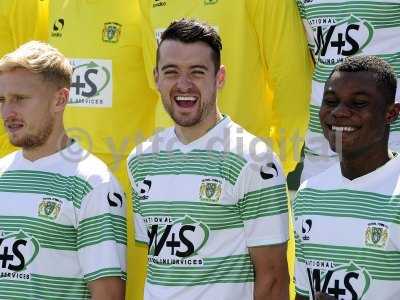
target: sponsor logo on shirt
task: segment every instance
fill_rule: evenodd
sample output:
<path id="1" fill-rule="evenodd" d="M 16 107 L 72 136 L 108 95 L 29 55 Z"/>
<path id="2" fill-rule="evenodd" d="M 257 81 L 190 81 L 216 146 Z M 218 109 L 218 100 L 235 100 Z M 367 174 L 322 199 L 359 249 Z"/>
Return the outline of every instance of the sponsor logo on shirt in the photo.
<path id="1" fill-rule="evenodd" d="M 309 22 L 313 30 L 315 45 L 314 53 L 318 58 L 319 62 L 325 64 L 334 65 L 343 60 L 343 58 L 352 55 L 362 53 L 364 48 L 369 44 L 372 39 L 374 32 L 374 28 L 369 22 L 354 15 L 351 15 L 344 19 L 338 20 L 332 17 L 326 17 L 310 19 Z"/>
<path id="2" fill-rule="evenodd" d="M 27 267 L 32 263 L 39 253 L 40 246 L 37 239 L 28 235 L 21 229 L 17 232 L 2 232 L 0 235 L 0 280 L 22 280 L 26 281 L 31 279 L 31 274 L 27 271 Z"/>
<path id="3" fill-rule="evenodd" d="M 166 6 L 167 4 L 167 2 L 166 1 L 158 0 L 154 0 L 153 4 L 153 8 Z"/>
<path id="4" fill-rule="evenodd" d="M 104 23 L 104 27 L 102 33 L 102 38 L 103 42 L 112 43 L 117 43 L 119 40 L 121 33 L 121 29 L 122 25 L 118 23 L 114 22 L 106 22 L 108 23 Z"/>
<path id="5" fill-rule="evenodd" d="M 222 191 L 222 181 L 218 179 L 212 178 L 208 179 L 203 179 L 200 186 L 200 190 L 199 195 L 200 201 L 209 202 L 215 203 L 219 201 Z"/>
<path id="6" fill-rule="evenodd" d="M 60 18 L 54 21 L 52 30 L 51 35 L 53 37 L 62 37 L 62 33 L 65 23 L 64 19 L 62 18 Z"/>
<path id="7" fill-rule="evenodd" d="M 271 162 L 265 165 L 261 166 L 260 171 L 260 175 L 264 181 L 265 180 L 270 179 L 274 177 L 278 176 L 278 170 L 275 164 Z"/>
<path id="8" fill-rule="evenodd" d="M 112 60 L 94 59 L 70 59 L 71 64 L 73 67 L 73 71 L 72 82 L 70 91 L 69 104 L 70 106 L 89 107 L 99 107 L 97 108 L 112 107 Z"/>
<path id="9" fill-rule="evenodd" d="M 149 198 L 149 194 L 152 186 L 152 181 L 150 180 L 145 179 L 137 184 L 137 188 L 138 196 L 140 200 L 146 200 Z"/>
<path id="10" fill-rule="evenodd" d="M 315 299 L 315 292 L 321 292 L 326 293 L 338 299 L 352 299 L 363 300 L 370 286 L 372 279 L 368 271 L 360 267 L 352 261 L 346 264 L 334 266 L 336 264 L 327 262 L 320 267 L 315 268 L 310 263 L 306 261 L 307 269 L 307 274 L 310 286 L 310 290 L 312 295 L 312 299 Z M 336 267 L 329 269 L 330 265 Z"/>
<path id="11" fill-rule="evenodd" d="M 381 223 L 377 223 L 375 222 L 373 223 L 369 223 L 367 228 L 365 232 L 365 246 L 375 248 L 384 248 L 386 245 L 389 238 L 389 230 L 387 225 Z"/>
<path id="12" fill-rule="evenodd" d="M 181 265 L 200 266 L 204 265 L 203 259 L 199 254 L 199 252 L 208 240 L 210 231 L 207 225 L 196 220 L 188 215 L 174 221 L 172 217 L 165 216 L 144 218 L 144 221 L 147 225 L 148 229 L 149 243 L 149 248 L 148 257 L 149 263 L 167 265 Z"/>
<path id="13" fill-rule="evenodd" d="M 306 219 L 302 221 L 302 240 L 306 241 L 310 240 L 310 235 L 313 223 L 311 219 Z"/>
<path id="14" fill-rule="evenodd" d="M 43 198 L 43 200 L 39 203 L 38 212 L 38 216 L 44 218 L 51 220 L 55 220 L 57 218 L 59 214 L 61 209 L 62 201 L 56 198 L 52 197 L 53 198 Z"/>
<path id="15" fill-rule="evenodd" d="M 123 198 L 121 194 L 114 192 L 112 194 L 110 191 L 107 195 L 107 200 L 111 208 L 112 207 L 122 207 L 123 203 Z"/>

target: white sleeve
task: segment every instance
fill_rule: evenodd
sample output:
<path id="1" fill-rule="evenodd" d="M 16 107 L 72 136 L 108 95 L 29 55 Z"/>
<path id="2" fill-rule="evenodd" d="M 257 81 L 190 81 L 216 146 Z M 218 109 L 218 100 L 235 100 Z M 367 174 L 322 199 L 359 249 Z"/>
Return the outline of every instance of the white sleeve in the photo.
<path id="1" fill-rule="evenodd" d="M 133 220 L 135 228 L 135 239 L 136 241 L 148 244 L 149 240 L 146 226 L 144 222 L 144 219 L 141 212 L 140 201 L 140 186 L 139 188 L 140 183 L 135 183 L 133 176 L 129 167 L 129 158 L 128 161 L 128 172 L 131 188 L 131 193 L 133 208 Z"/>
<path id="2" fill-rule="evenodd" d="M 92 281 L 103 277 L 116 276 L 126 279 L 126 235 L 125 196 L 117 180 L 110 174 L 110 179 L 97 185 L 85 196 L 77 213 L 77 218 L 78 222 L 77 227 L 77 245 L 79 261 L 86 281 Z"/>
<path id="3" fill-rule="evenodd" d="M 286 184 L 284 174 L 279 161 L 274 155 L 267 155 L 266 159 L 256 162 L 257 161 L 248 162 L 241 174 L 237 183 L 237 191 L 239 199 L 238 203 L 242 219 L 244 223 L 247 246 L 249 247 L 278 244 L 288 241 L 288 200 L 286 190 Z"/>

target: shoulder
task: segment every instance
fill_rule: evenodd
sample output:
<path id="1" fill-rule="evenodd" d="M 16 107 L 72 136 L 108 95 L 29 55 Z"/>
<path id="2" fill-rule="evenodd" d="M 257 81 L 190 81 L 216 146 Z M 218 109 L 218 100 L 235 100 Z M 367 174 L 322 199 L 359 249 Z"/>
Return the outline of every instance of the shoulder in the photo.
<path id="1" fill-rule="evenodd" d="M 13 163 L 15 163 L 21 155 L 21 151 L 19 150 L 20 151 L 15 151 L 2 157 L 0 160 L 0 172 L 3 172 L 11 168 L 12 168 Z"/>

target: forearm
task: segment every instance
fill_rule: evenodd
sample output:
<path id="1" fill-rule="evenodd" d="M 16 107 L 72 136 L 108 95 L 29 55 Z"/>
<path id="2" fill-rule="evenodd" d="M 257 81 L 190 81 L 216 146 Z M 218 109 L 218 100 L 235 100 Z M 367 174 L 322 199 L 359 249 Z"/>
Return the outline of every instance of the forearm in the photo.
<path id="1" fill-rule="evenodd" d="M 107 277 L 105 278 L 101 278 L 93 281 L 88 284 L 91 294 L 91 300 L 124 300 L 125 296 L 125 281 L 117 277 Z"/>
<path id="2" fill-rule="evenodd" d="M 279 276 L 269 276 L 266 278 L 262 278 L 256 274 L 254 290 L 254 300 L 289 300 L 289 294 L 288 292 L 289 288 L 289 278 L 288 274 L 282 274 Z"/>

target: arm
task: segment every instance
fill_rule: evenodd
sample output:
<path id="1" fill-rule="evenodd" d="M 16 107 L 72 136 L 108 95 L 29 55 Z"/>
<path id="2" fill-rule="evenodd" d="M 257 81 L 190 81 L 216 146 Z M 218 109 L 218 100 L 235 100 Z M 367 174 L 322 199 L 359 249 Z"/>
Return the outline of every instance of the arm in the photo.
<path id="1" fill-rule="evenodd" d="M 286 243 L 282 244 L 267 246 L 253 247 L 249 248 L 250 255 L 255 269 L 255 278 L 254 299 L 257 300 L 265 299 L 276 300 L 285 300 L 289 299 L 289 294 L 288 290 L 289 282 L 289 277 L 286 256 Z"/>
<path id="2" fill-rule="evenodd" d="M 298 294 L 296 294 L 295 300 L 309 300 L 309 298 L 304 296 L 302 296 Z"/>
<path id="3" fill-rule="evenodd" d="M 108 277 L 104 278 L 100 278 L 89 283 L 88 284 L 91 294 L 91 300 L 123 300 L 125 296 L 125 282 L 121 278 L 115 277 Z"/>

